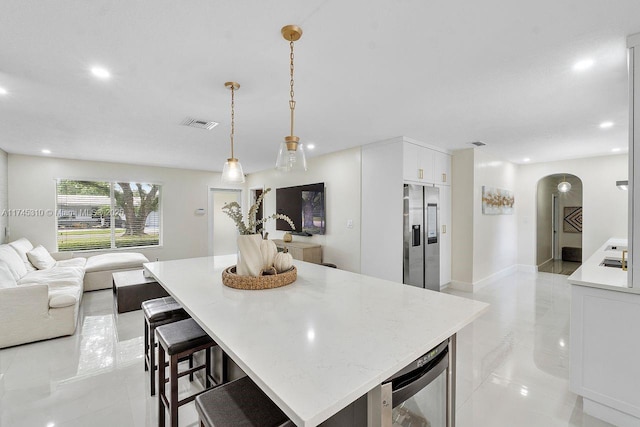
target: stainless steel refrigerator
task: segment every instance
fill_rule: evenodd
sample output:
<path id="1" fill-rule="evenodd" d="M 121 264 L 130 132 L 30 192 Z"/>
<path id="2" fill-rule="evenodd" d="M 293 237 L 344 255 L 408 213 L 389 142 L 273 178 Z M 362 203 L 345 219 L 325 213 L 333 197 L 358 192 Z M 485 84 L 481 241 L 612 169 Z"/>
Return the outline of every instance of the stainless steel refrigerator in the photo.
<path id="1" fill-rule="evenodd" d="M 440 291 L 439 229 L 439 188 L 431 186 L 404 184 L 404 232 L 403 283 L 436 291 Z"/>

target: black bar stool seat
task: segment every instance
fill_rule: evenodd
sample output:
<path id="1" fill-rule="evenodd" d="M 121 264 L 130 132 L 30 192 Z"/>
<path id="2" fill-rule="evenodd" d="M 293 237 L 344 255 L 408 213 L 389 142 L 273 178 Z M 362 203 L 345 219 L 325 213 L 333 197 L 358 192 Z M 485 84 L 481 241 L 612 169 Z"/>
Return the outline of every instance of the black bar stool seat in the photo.
<path id="1" fill-rule="evenodd" d="M 141 305 L 145 318 L 152 322 L 159 322 L 168 319 L 177 315 L 188 316 L 185 311 L 177 301 L 172 297 L 163 297 L 145 301 Z"/>
<path id="2" fill-rule="evenodd" d="M 171 356 L 206 344 L 212 346 L 216 344 L 212 338 L 208 336 L 204 330 L 192 319 L 185 319 L 165 325 L 156 329 L 159 344 L 163 346 L 165 353 Z"/>
<path id="3" fill-rule="evenodd" d="M 168 411 L 172 427 L 178 427 L 178 408 L 183 405 L 192 401 L 199 395 L 215 384 L 211 360 L 211 348 L 218 345 L 194 320 L 190 318 L 159 326 L 156 330 L 158 342 L 158 359 L 159 411 L 158 418 L 159 426 L 165 427 L 165 411 Z M 178 401 L 178 379 L 183 376 L 188 375 L 193 379 L 193 373 L 204 368 L 205 389 Z M 178 362 L 202 350 L 206 351 L 204 364 L 194 367 L 190 364 L 187 370 L 178 373 Z M 169 379 L 170 393 L 167 397 L 166 388 L 166 372 L 165 355 L 169 356 Z M 222 381 L 226 380 L 223 373 Z"/>
<path id="4" fill-rule="evenodd" d="M 249 377 L 246 376 L 205 392 L 196 397 L 195 406 L 200 418 L 201 426 L 208 427 L 281 427 L 295 426 L 284 413 Z"/>
<path id="5" fill-rule="evenodd" d="M 151 370 L 150 383 L 150 394 L 155 396 L 155 372 L 156 368 L 155 353 L 156 342 L 155 337 L 155 331 L 158 326 L 189 318 L 189 315 L 173 297 L 163 297 L 145 301 L 141 305 L 145 321 L 145 371 Z"/>

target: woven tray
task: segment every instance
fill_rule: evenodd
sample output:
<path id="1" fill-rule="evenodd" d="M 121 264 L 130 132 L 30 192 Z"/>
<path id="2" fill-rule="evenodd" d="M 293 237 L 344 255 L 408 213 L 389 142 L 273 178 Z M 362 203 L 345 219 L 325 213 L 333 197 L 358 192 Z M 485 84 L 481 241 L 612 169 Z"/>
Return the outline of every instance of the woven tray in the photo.
<path id="1" fill-rule="evenodd" d="M 236 274 L 236 266 L 232 266 L 225 269 L 222 273 L 222 281 L 224 285 L 232 288 L 248 290 L 258 290 L 275 288 L 288 285 L 294 282 L 297 278 L 297 270 L 295 266 L 284 272 L 271 275 L 265 275 L 257 277 L 247 276 L 241 276 Z"/>

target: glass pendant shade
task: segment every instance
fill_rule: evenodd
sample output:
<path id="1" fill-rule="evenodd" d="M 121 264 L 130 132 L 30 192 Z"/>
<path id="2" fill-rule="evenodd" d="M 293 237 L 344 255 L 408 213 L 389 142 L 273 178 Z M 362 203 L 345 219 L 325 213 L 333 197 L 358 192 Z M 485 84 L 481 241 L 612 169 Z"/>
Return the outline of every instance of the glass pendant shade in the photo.
<path id="1" fill-rule="evenodd" d="M 560 183 L 559 183 L 557 187 L 558 191 L 564 193 L 569 192 L 572 186 L 569 182 L 565 181 L 564 181 Z"/>
<path id="2" fill-rule="evenodd" d="M 307 164 L 303 144 L 297 143 L 295 148 L 292 147 L 290 143 L 283 141 L 280 146 L 276 163 L 276 169 L 283 172 L 302 172 L 307 171 Z"/>
<path id="3" fill-rule="evenodd" d="M 233 158 L 229 158 L 225 163 L 223 169 L 221 181 L 224 183 L 232 183 L 236 184 L 245 182 L 245 178 L 244 176 L 242 167 L 238 159 Z"/>

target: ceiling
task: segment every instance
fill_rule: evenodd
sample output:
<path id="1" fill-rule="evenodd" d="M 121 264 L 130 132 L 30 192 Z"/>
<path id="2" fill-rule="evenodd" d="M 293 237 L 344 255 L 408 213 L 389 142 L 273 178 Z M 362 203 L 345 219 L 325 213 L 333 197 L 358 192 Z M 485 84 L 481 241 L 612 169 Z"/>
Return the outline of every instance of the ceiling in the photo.
<path id="1" fill-rule="evenodd" d="M 229 154 L 230 95 L 223 82 L 236 79 L 242 86 L 236 95 L 236 153 L 248 173 L 273 167 L 279 143 L 288 132 L 288 43 L 279 35 L 282 25 L 299 24 L 305 33 L 296 46 L 296 133 L 305 143 L 315 142 L 314 156 L 401 135 L 453 150 L 471 147 L 470 141 L 485 141 L 484 151 L 520 164 L 525 157 L 535 162 L 611 154 L 614 147 L 626 152 L 628 117 L 626 36 L 640 31 L 640 3 L 636 0 L 483 0 L 341 0 L 152 1 L 4 0 L 0 17 L 0 86 L 9 92 L 0 98 L 0 147 L 11 153 L 41 155 L 41 149 L 50 149 L 50 156 L 219 171 Z M 218 121 L 220 125 L 209 131 L 179 125 L 187 117 Z M 88 70 L 98 64 L 113 73 L 109 81 L 96 80 Z M 574 63 L 589 58 L 595 62 L 589 70 L 575 72 Z M 602 121 L 615 122 L 610 129 L 599 129 Z"/>

